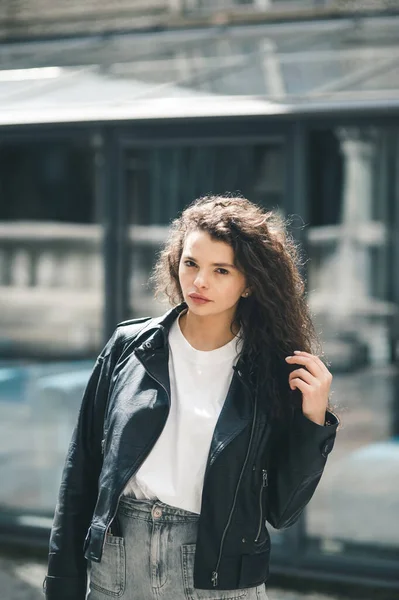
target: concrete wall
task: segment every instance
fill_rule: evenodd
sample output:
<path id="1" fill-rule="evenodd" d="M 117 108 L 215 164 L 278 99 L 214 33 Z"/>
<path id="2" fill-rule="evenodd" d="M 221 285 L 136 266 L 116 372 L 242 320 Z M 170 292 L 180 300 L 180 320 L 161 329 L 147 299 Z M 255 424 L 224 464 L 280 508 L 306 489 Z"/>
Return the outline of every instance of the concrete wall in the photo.
<path id="1" fill-rule="evenodd" d="M 99 32 L 107 30 L 120 30 L 139 26 L 142 19 L 142 26 L 147 24 L 148 19 L 169 9 L 170 0 L 115 0 L 111 3 L 107 0 L 70 0 L 66 2 L 62 0 L 1 0 L 0 5 L 0 39 L 49 36 L 67 34 L 90 33 Z"/>
<path id="2" fill-rule="evenodd" d="M 380 15 L 397 14 L 399 10 L 399 0 L 149 0 L 76 0 L 0 0 L 0 41 L 9 40 L 19 40 L 68 35 L 82 35 L 148 28 L 178 28 L 247 23 L 306 20 L 318 18 L 325 19 L 343 16 Z"/>

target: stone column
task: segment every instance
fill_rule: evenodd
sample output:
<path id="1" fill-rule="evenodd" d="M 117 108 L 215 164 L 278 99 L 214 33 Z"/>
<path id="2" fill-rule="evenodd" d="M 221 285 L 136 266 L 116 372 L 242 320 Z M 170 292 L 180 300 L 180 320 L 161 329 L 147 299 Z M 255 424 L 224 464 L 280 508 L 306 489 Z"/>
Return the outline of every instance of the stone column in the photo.
<path id="1" fill-rule="evenodd" d="M 336 296 L 332 306 L 335 320 L 346 319 L 351 313 L 355 313 L 359 310 L 364 309 L 371 294 L 371 271 L 369 247 L 377 241 L 379 230 L 373 220 L 374 161 L 376 148 L 376 132 L 370 128 L 366 129 L 349 128 L 337 130 L 341 144 L 341 148 L 344 161 L 344 174 L 342 200 L 340 233 L 337 240 L 335 280 L 334 285 Z"/>
<path id="2" fill-rule="evenodd" d="M 267 10 L 271 7 L 272 3 L 272 0 L 254 0 L 254 5 L 256 9 L 261 10 Z"/>
<path id="3" fill-rule="evenodd" d="M 350 128 L 338 130 L 344 162 L 344 175 L 340 234 L 337 240 L 335 279 L 334 284 L 336 292 L 332 306 L 331 314 L 338 329 L 355 331 L 358 337 L 367 344 L 371 364 L 385 364 L 389 359 L 389 340 L 388 329 L 393 307 L 383 299 L 373 298 L 372 278 L 376 274 L 372 272 L 371 249 L 385 244 L 387 236 L 386 223 L 374 219 L 373 207 L 378 200 L 375 182 L 376 172 L 375 165 L 378 136 L 378 130 L 371 128 Z"/>

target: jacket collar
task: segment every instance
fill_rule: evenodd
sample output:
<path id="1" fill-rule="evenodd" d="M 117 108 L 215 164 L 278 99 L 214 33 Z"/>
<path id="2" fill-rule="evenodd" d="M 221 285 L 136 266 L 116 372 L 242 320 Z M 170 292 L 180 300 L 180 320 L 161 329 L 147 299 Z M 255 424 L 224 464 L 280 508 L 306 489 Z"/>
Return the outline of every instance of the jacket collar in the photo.
<path id="1" fill-rule="evenodd" d="M 170 385 L 168 365 L 169 354 L 168 335 L 171 326 L 178 316 L 187 305 L 183 303 L 173 308 L 162 316 L 151 319 L 140 333 L 136 340 L 136 346 L 135 353 L 141 361 L 148 372 L 166 391 L 170 399 Z"/>
<path id="2" fill-rule="evenodd" d="M 144 328 L 140 332 L 136 340 L 136 346 L 142 351 L 149 353 L 163 348 L 167 350 L 168 346 L 168 336 L 170 328 L 181 312 L 187 309 L 187 304 L 183 302 L 159 317 L 152 318 Z M 247 363 L 241 355 L 235 369 L 240 378 L 245 380 L 249 380 L 249 369 Z"/>
<path id="3" fill-rule="evenodd" d="M 173 323 L 181 312 L 187 308 L 187 303 L 182 303 L 171 309 L 161 316 L 150 319 L 148 323 L 141 331 L 135 342 L 141 350 L 151 351 L 162 348 L 162 347 L 167 348 L 169 331 Z"/>

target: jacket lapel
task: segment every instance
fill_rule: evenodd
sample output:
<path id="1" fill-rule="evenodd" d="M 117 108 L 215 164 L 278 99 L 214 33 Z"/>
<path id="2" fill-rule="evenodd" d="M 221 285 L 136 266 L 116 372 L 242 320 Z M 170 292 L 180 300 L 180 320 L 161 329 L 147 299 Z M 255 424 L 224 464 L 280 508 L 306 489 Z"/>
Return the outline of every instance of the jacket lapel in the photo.
<path id="1" fill-rule="evenodd" d="M 136 348 L 135 353 L 137 357 L 142 363 L 147 373 L 163 387 L 168 395 L 169 403 L 171 395 L 169 373 L 168 367 L 169 353 L 168 345 L 163 343 L 163 333 L 161 329 L 157 329 L 144 343 Z"/>
<path id="2" fill-rule="evenodd" d="M 243 383 L 238 371 L 235 369 L 227 396 L 215 428 L 212 440 L 208 460 L 206 471 L 212 466 L 218 456 L 231 441 L 240 434 L 252 419 L 252 404 L 249 392 Z"/>
<path id="3" fill-rule="evenodd" d="M 178 306 L 168 311 L 165 315 L 151 320 L 148 326 L 141 332 L 139 340 L 141 343 L 137 347 L 135 351 L 136 355 L 142 363 L 149 375 L 155 379 L 166 391 L 170 402 L 171 392 L 170 387 L 169 370 L 168 366 L 169 358 L 168 333 L 171 326 L 178 316 L 181 311 L 185 309 L 187 304 L 183 303 Z"/>

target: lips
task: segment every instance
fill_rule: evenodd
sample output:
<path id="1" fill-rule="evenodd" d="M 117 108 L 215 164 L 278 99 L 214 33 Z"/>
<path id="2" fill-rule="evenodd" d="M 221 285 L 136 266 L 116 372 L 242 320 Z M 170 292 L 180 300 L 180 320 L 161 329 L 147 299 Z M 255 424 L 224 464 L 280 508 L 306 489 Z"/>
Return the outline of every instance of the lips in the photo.
<path id="1" fill-rule="evenodd" d="M 194 300 L 199 300 L 205 302 L 209 302 L 211 301 L 207 298 L 199 294 L 195 293 L 191 293 L 190 295 L 189 293 L 189 297 L 193 299 Z"/>

